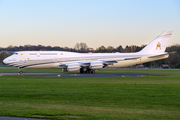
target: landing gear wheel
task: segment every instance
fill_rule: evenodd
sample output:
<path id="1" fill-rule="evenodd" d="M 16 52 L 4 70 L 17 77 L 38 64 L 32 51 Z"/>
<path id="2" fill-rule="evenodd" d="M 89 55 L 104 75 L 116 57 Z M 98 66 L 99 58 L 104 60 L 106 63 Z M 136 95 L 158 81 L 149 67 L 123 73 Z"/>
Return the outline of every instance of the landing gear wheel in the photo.
<path id="1" fill-rule="evenodd" d="M 95 70 L 91 69 L 87 69 L 81 68 L 80 71 L 80 73 L 85 73 L 83 74 L 87 73 L 90 74 L 88 73 L 93 74 L 95 73 Z"/>
<path id="2" fill-rule="evenodd" d="M 20 68 L 19 73 L 20 74 L 24 73 L 23 72 Z"/>
<path id="3" fill-rule="evenodd" d="M 91 69 L 89 69 L 88 68 L 87 73 L 91 73 Z"/>
<path id="4" fill-rule="evenodd" d="M 91 73 L 94 74 L 95 72 L 95 70 L 91 70 Z"/>
<path id="5" fill-rule="evenodd" d="M 84 73 L 84 71 L 82 70 L 80 70 L 80 73 Z"/>

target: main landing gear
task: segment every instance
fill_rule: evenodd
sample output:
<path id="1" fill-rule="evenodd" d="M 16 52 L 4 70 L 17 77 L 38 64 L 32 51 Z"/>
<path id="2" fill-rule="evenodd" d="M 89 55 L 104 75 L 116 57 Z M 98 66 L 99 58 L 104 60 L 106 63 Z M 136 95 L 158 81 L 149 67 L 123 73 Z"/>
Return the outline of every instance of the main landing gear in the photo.
<path id="1" fill-rule="evenodd" d="M 87 69 L 81 68 L 80 71 L 80 73 L 89 73 L 94 74 L 95 72 L 95 70 L 91 69 Z"/>
<path id="2" fill-rule="evenodd" d="M 20 67 L 19 69 L 19 74 L 22 74 L 23 72 Z"/>

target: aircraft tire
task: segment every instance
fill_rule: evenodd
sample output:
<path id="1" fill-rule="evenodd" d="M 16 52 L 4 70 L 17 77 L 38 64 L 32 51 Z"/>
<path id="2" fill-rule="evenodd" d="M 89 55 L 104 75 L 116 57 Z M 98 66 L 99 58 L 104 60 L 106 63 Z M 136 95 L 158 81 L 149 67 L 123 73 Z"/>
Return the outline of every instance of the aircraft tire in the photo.
<path id="1" fill-rule="evenodd" d="M 91 70 L 88 70 L 87 73 L 91 73 Z"/>
<path id="2" fill-rule="evenodd" d="M 21 70 L 20 69 L 19 74 L 22 74 L 24 72 Z"/>
<path id="3" fill-rule="evenodd" d="M 95 70 L 91 70 L 91 73 L 94 74 L 95 72 Z"/>

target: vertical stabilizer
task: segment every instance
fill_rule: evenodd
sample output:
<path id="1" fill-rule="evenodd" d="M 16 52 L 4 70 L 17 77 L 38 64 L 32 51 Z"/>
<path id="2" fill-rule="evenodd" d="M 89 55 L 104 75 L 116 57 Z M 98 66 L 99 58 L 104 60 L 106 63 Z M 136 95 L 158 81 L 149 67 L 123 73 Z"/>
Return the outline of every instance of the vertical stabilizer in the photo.
<path id="1" fill-rule="evenodd" d="M 165 52 L 165 50 L 167 46 L 169 40 L 171 36 L 173 31 L 165 31 L 163 32 L 159 35 L 151 42 L 144 48 L 139 52 L 141 53 L 161 53 Z"/>

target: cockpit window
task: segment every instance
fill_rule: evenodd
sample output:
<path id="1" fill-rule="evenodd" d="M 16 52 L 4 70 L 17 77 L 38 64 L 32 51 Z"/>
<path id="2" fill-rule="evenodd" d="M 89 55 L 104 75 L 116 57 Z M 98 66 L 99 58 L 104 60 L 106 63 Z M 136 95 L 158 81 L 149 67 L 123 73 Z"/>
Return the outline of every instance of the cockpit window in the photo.
<path id="1" fill-rule="evenodd" d="M 18 55 L 18 53 L 14 53 L 14 55 Z"/>

